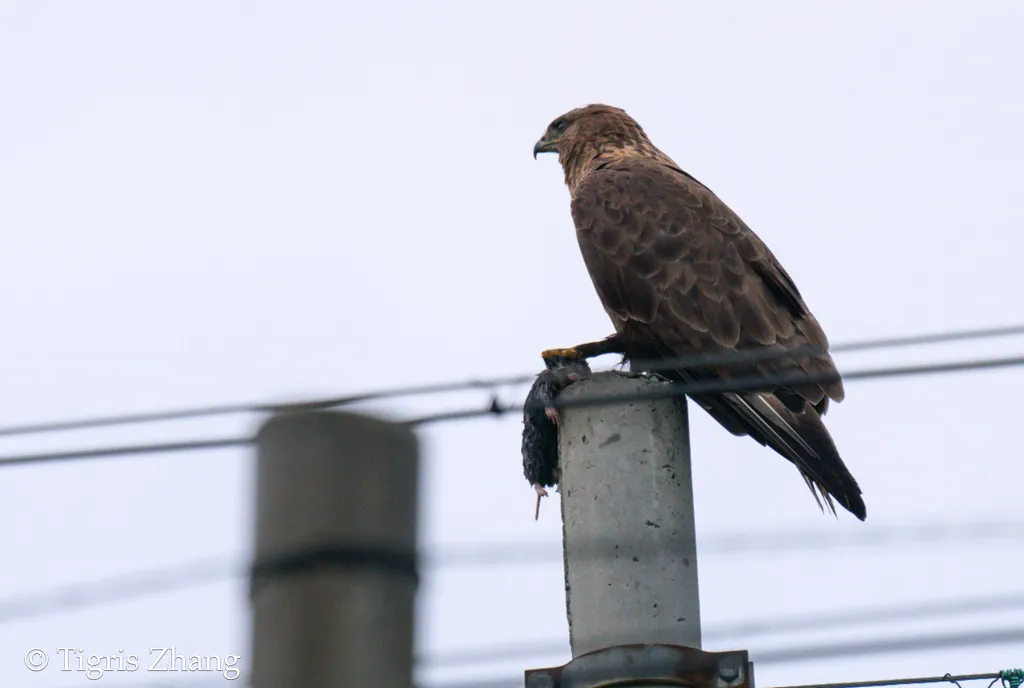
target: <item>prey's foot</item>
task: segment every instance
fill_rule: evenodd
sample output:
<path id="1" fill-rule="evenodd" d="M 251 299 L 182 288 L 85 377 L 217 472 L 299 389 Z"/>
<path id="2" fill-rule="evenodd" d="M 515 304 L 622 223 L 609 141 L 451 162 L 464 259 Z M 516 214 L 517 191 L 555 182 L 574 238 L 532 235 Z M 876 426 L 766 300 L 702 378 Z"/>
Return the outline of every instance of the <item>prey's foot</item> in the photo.
<path id="1" fill-rule="evenodd" d="M 535 511 L 535 521 L 539 520 L 539 510 L 542 498 L 548 496 L 548 492 L 544 487 L 539 484 L 532 484 L 537 493 L 537 499 Z"/>
<path id="2" fill-rule="evenodd" d="M 560 421 L 560 417 L 558 409 L 554 407 L 545 407 L 545 414 L 548 419 L 555 424 L 558 425 Z"/>

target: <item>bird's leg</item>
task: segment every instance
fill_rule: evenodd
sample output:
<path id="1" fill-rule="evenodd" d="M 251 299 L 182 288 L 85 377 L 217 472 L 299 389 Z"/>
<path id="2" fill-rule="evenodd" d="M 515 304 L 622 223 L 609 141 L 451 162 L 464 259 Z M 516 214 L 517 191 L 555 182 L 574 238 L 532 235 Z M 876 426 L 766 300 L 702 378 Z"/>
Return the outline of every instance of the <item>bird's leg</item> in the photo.
<path id="1" fill-rule="evenodd" d="M 581 344 L 570 348 L 550 349 L 544 351 L 540 354 L 549 368 L 551 364 L 560 360 L 584 360 L 606 354 L 627 354 L 624 337 L 620 333 L 616 333 L 602 340 Z"/>

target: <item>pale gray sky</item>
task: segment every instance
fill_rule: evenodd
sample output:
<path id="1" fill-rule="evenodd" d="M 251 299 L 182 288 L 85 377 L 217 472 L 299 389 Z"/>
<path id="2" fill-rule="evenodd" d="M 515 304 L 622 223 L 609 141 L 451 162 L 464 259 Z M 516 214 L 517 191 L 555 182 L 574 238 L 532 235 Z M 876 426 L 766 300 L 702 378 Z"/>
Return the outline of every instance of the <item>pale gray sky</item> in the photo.
<path id="1" fill-rule="evenodd" d="M 1011 2 L 562 2 L 558 3 L 62 2 L 0 0 L 0 286 L 5 324 L 0 350 L 0 424 L 238 400 L 290 399 L 423 382 L 538 370 L 540 350 L 604 336 L 611 331 L 579 257 L 557 161 L 531 158 L 532 145 L 556 114 L 591 101 L 622 106 L 642 123 L 655 143 L 715 191 L 764 238 L 794 277 L 833 342 L 1019 321 L 1024 100 L 1020 93 L 1024 5 Z M 868 523 L 822 517 L 790 464 L 750 440 L 734 438 L 701 412 L 692 413 L 698 535 L 799 530 L 834 533 L 917 523 L 1024 517 L 1020 504 L 1020 371 L 851 384 L 827 422 L 866 495 Z M 253 465 L 247 449 L 3 469 L 0 589 L 9 597 L 72 582 L 251 550 Z M 1020 543 L 955 544 L 701 558 L 699 562 L 704 625 L 1020 589 Z M 48 688 L 91 685 L 80 673 L 27 672 L 21 660 L 28 648 L 76 645 L 98 655 L 168 645 L 202 654 L 248 652 L 248 614 L 243 580 L 231 580 L 182 592 L 0 625 L 0 685 Z M 533 493 L 522 476 L 518 418 L 437 425 L 424 432 L 423 545 L 559 541 L 558 501 L 545 502 L 539 524 L 532 521 Z M 424 654 L 528 641 L 565 641 L 563 653 L 496 665 L 425 670 L 423 680 L 509 675 L 569 659 L 560 564 L 440 571 L 422 584 L 418 642 Z M 758 685 L 993 670 L 1024 663 L 1021 647 L 1004 646 L 758 667 Z M 1 453 L 250 432 L 254 418 L 227 419 L 3 441 Z M 956 628 L 1006 627 L 1015 617 L 1003 615 L 780 637 L 730 638 L 705 649 L 767 650 L 804 643 Z M 838 358 L 843 370 L 879 363 L 1020 351 L 1021 340 Z M 191 676 L 105 675 L 101 685 L 190 685 Z M 471 395 L 387 404 L 396 415 L 483 399 Z"/>

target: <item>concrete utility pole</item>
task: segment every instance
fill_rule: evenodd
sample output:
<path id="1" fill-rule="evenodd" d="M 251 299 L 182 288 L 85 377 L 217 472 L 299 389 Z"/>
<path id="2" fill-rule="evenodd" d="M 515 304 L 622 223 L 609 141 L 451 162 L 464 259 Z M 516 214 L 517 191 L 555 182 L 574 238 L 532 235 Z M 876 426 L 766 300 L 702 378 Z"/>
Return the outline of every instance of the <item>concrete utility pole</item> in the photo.
<path id="1" fill-rule="evenodd" d="M 559 441 L 560 480 L 567 600 L 573 657 L 606 647 L 636 643 L 663 643 L 701 649 L 698 574 L 686 399 L 663 399 L 602 406 L 563 409 Z M 560 398 L 568 401 L 589 395 L 640 394 L 663 382 L 611 373 L 598 375 L 569 387 Z"/>
<path id="2" fill-rule="evenodd" d="M 590 688 L 601 685 L 640 687 L 674 685 L 704 688 L 752 688 L 746 652 L 702 653 L 693 495 L 686 400 L 681 398 L 646 400 L 597 406 L 566 407 L 560 410 L 559 455 L 567 608 L 573 661 L 562 667 L 526 671 L 526 688 Z M 602 372 L 567 388 L 559 398 L 568 401 L 588 396 L 641 395 L 652 387 L 669 384 L 652 378 Z"/>
<path id="3" fill-rule="evenodd" d="M 280 415 L 267 422 L 258 433 L 256 556 L 252 577 L 252 685 L 256 688 L 348 688 L 411 687 L 412 678 L 413 609 L 416 583 L 416 529 L 419 445 L 407 426 L 352 414 L 321 411 Z"/>

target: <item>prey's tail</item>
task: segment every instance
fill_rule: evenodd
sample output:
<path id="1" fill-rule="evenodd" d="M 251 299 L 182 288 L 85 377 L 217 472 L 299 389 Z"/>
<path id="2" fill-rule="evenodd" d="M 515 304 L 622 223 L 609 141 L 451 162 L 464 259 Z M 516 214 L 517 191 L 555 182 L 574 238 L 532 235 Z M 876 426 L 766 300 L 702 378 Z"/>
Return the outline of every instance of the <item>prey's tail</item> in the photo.
<path id="1" fill-rule="evenodd" d="M 694 399 L 729 431 L 739 435 L 748 435 L 762 444 L 770 447 L 793 463 L 797 467 L 819 505 L 824 510 L 822 502 L 835 514 L 833 499 L 863 522 L 866 518 L 866 508 L 860 487 L 843 462 L 833 441 L 818 412 L 808 403 L 801 412 L 794 412 L 773 394 L 745 392 L 720 394 L 711 396 L 695 395 Z"/>

